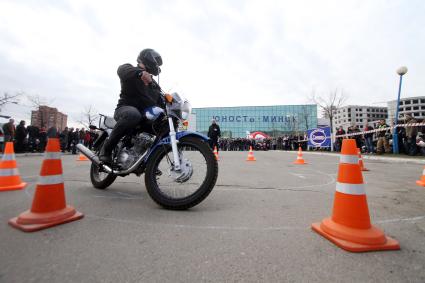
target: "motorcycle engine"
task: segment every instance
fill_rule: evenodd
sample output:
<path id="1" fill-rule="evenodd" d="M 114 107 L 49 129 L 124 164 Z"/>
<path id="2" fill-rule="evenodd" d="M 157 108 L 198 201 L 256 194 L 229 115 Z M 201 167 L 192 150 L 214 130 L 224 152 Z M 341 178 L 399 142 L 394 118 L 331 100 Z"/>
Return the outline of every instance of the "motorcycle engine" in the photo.
<path id="1" fill-rule="evenodd" d="M 124 170 L 130 168 L 137 160 L 152 144 L 154 140 L 155 136 L 145 133 L 141 133 L 133 137 L 131 141 L 132 145 L 131 147 L 123 147 L 120 151 L 117 158 L 118 165 Z"/>

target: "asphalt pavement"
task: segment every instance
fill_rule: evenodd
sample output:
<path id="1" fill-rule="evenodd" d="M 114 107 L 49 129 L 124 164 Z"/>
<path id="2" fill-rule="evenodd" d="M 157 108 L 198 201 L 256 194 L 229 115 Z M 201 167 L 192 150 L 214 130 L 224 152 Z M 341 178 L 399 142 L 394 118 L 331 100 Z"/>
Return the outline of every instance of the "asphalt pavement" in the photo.
<path id="1" fill-rule="evenodd" d="M 421 177 L 423 166 L 412 162 L 398 162 L 382 159 L 377 160 L 365 159 L 365 165 L 371 171 L 363 173 L 372 223 L 400 242 L 401 251 L 353 253 L 342 250 L 311 230 L 311 224 L 331 215 L 338 164 L 338 155 L 304 154 L 307 165 L 293 165 L 296 155 L 292 151 L 254 152 L 257 162 L 246 162 L 247 152 L 220 152 L 219 175 L 216 187 L 208 198 L 198 206 L 186 211 L 171 211 L 160 208 L 149 198 L 144 185 L 144 179 L 133 176 L 118 178 L 107 191 L 92 188 L 89 177 L 89 162 L 77 162 L 75 155 L 62 155 L 67 203 L 86 215 L 80 220 L 33 233 L 25 233 L 6 225 L 9 219 L 30 208 L 43 156 L 17 156 L 21 176 L 29 184 L 23 191 L 0 192 L 0 238 L 0 282 L 343 282 L 425 282 L 425 188 L 417 186 L 414 182 Z"/>

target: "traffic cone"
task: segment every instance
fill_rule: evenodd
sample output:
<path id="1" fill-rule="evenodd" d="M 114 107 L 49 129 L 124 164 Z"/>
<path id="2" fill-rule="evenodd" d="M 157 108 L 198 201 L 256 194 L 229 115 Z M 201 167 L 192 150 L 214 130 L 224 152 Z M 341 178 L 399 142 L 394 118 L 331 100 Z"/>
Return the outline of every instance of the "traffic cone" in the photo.
<path id="1" fill-rule="evenodd" d="M 213 152 L 217 161 L 219 161 L 219 157 L 217 149 L 217 148 L 215 145 Z"/>
<path id="2" fill-rule="evenodd" d="M 304 165 L 302 164 L 307 164 L 303 158 L 302 155 L 302 151 L 301 147 L 299 147 L 299 151 L 298 152 L 296 161 L 292 162 L 295 164 Z"/>
<path id="3" fill-rule="evenodd" d="M 332 217 L 326 218 L 320 223 L 312 223 L 312 229 L 341 248 L 353 252 L 359 252 L 385 250 L 396 250 L 400 249 L 399 244 L 396 240 L 385 236 L 382 230 L 371 225 L 367 202 L 362 175 L 358 161 L 356 144 L 354 139 L 344 139 L 343 141 L 336 187 Z"/>
<path id="4" fill-rule="evenodd" d="M 31 209 L 24 212 L 18 216 L 9 220 L 9 225 L 26 232 L 32 232 L 83 218 L 83 214 L 77 211 L 71 206 L 66 205 L 64 187 L 59 139 L 55 138 L 49 138 L 48 143 L 46 147 L 46 151 L 35 193 Z"/>
<path id="5" fill-rule="evenodd" d="M 79 156 L 76 161 L 90 161 L 86 156 L 80 153 Z"/>
<path id="6" fill-rule="evenodd" d="M 425 188 L 425 167 L 424 170 L 423 169 L 421 180 L 416 181 L 416 184 L 420 186 L 424 186 Z"/>
<path id="7" fill-rule="evenodd" d="M 17 162 L 16 164 L 14 149 L 13 142 L 7 142 L 5 148 L 3 156 L 0 162 L 0 191 L 4 191 L 19 190 L 24 188 L 27 184 L 21 180 L 17 166 Z"/>
<path id="8" fill-rule="evenodd" d="M 363 161 L 363 160 L 360 149 L 358 148 L 357 147 L 358 152 L 359 164 L 361 171 L 370 171 L 369 169 L 365 168 Z"/>
<path id="9" fill-rule="evenodd" d="M 250 147 L 247 159 L 246 161 L 256 161 L 256 160 L 253 153 L 252 148 L 252 146 L 250 146 Z"/>

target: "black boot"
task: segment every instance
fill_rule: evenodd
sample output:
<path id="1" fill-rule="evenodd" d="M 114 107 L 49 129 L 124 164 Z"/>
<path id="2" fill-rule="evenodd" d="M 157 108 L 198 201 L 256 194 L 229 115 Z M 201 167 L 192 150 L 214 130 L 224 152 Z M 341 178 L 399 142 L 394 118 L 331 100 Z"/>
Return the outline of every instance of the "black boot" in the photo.
<path id="1" fill-rule="evenodd" d="M 99 160 L 104 163 L 107 164 L 112 164 L 112 151 L 109 146 L 108 144 L 108 140 L 106 140 L 103 145 L 100 151 L 99 156 Z"/>

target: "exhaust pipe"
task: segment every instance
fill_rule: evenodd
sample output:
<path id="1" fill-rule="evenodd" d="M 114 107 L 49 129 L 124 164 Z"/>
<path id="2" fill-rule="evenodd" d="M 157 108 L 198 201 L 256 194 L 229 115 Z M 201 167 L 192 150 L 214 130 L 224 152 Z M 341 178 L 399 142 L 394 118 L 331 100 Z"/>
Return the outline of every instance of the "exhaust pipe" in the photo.
<path id="1" fill-rule="evenodd" d="M 90 150 L 82 144 L 77 144 L 76 146 L 78 150 L 90 160 L 98 166 L 102 166 L 103 169 L 108 173 L 113 173 L 113 171 L 110 167 L 103 164 L 102 165 L 97 155 Z"/>

